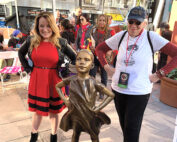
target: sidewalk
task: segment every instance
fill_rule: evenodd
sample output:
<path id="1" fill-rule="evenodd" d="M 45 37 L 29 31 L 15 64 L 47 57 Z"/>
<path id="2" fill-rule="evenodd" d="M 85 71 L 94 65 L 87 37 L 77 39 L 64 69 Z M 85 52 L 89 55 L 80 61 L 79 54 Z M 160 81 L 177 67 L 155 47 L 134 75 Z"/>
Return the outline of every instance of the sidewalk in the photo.
<path id="1" fill-rule="evenodd" d="M 1 85 L 0 88 L 0 142 L 29 142 L 31 129 L 31 123 L 32 113 L 28 111 L 27 100 L 27 90 L 24 89 L 25 85 L 18 84 L 16 85 L 11 85 L 9 89 L 2 95 Z M 164 104 L 159 101 L 160 88 L 160 84 L 154 84 L 153 92 L 152 93 L 147 107 L 145 113 L 140 136 L 140 142 L 172 142 L 174 133 L 176 114 L 177 116 L 177 109 Z M 105 125 L 101 128 L 100 137 L 100 142 L 123 142 L 122 134 L 118 120 L 117 114 L 115 110 L 113 100 L 107 107 L 103 109 L 108 115 L 111 119 L 111 125 Z M 49 142 L 50 128 L 50 124 L 47 116 L 42 121 L 39 131 L 39 138 L 38 142 Z M 72 130 L 65 132 L 61 131 L 63 130 L 58 130 L 58 142 L 71 142 Z M 82 133 L 80 139 L 81 142 L 91 142 L 89 135 L 85 133 Z M 60 116 L 67 110 L 65 110 Z"/>

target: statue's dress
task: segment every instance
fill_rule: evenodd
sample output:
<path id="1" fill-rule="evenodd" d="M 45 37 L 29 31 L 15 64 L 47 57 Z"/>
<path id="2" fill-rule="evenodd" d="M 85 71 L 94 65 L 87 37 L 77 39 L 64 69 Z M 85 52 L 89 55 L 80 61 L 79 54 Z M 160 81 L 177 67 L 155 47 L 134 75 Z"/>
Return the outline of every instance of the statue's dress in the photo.
<path id="1" fill-rule="evenodd" d="M 102 91 L 105 86 L 100 83 L 96 82 L 94 78 L 85 79 L 85 80 L 80 79 L 76 76 L 71 76 L 71 77 L 64 79 L 65 84 L 70 84 L 70 88 L 69 95 L 70 105 L 67 112 L 63 116 L 60 124 L 60 128 L 66 131 L 73 128 L 73 126 L 79 126 L 83 132 L 86 132 L 93 136 L 95 136 L 99 134 L 100 129 L 103 124 L 110 124 L 110 119 L 104 112 L 100 112 L 96 113 L 92 110 L 94 109 L 96 100 L 97 92 L 102 92 Z"/>

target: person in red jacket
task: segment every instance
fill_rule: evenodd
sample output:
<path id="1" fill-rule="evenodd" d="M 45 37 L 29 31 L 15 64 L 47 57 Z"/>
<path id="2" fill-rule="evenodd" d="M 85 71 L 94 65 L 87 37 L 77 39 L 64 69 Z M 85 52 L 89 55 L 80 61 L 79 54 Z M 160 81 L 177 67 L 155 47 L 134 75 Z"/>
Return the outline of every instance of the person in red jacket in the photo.
<path id="1" fill-rule="evenodd" d="M 82 14 L 81 14 L 79 18 L 80 22 L 81 23 L 77 33 L 76 43 L 76 47 L 78 51 L 82 49 L 86 49 L 90 50 L 89 43 L 91 42 L 89 41 L 91 37 L 91 33 L 90 35 L 93 26 L 90 24 L 89 19 L 89 15 L 85 13 L 84 13 Z"/>
<path id="2" fill-rule="evenodd" d="M 103 14 L 102 14 L 100 15 L 99 15 L 97 20 L 97 24 L 92 30 L 91 34 L 95 43 L 95 48 L 101 43 L 115 34 L 115 31 L 111 29 L 108 28 L 109 25 L 108 20 L 108 16 Z M 95 65 L 93 69 L 91 69 L 90 74 L 91 76 L 96 77 L 96 75 L 98 68 L 100 68 L 101 76 L 101 83 L 103 83 L 106 87 L 107 85 L 107 74 L 103 67 L 101 65 L 95 52 L 93 51 L 95 50 L 93 47 L 92 51 L 94 54 L 94 65 Z M 103 98 L 103 94 L 100 94 L 100 95 L 99 99 L 102 100 Z"/>

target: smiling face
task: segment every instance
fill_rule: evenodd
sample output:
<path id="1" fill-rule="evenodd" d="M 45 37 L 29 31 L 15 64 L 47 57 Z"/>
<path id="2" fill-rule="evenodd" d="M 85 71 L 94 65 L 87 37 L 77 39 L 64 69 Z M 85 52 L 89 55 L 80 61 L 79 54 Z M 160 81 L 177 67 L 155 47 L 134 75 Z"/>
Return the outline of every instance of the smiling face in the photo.
<path id="1" fill-rule="evenodd" d="M 104 29 L 106 26 L 106 17 L 104 16 L 100 16 L 98 20 L 98 25 L 100 29 Z"/>
<path id="2" fill-rule="evenodd" d="M 50 37 L 51 39 L 52 34 L 52 30 L 46 18 L 42 17 L 39 19 L 39 26 L 38 24 L 39 33 L 43 40 L 44 41 L 49 41 Z"/>
<path id="3" fill-rule="evenodd" d="M 139 24 L 137 20 L 133 20 L 133 19 L 129 21 L 128 24 L 128 32 L 130 36 L 135 37 L 139 35 L 141 31 L 145 28 L 146 24 L 146 22 L 145 21 L 141 22 L 140 21 L 140 25 L 137 24 Z"/>
<path id="4" fill-rule="evenodd" d="M 92 56 L 88 53 L 86 52 L 81 51 L 81 52 L 78 53 L 76 60 L 76 68 L 78 72 L 79 73 L 83 74 L 84 73 L 89 73 L 90 69 L 92 68 L 93 60 Z"/>

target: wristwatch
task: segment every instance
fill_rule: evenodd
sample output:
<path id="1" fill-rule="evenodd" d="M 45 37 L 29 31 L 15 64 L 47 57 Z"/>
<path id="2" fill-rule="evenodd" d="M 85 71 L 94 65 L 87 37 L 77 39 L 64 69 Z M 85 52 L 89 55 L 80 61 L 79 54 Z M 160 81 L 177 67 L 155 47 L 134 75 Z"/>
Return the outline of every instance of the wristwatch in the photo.
<path id="1" fill-rule="evenodd" d="M 160 69 L 159 72 L 162 77 L 166 76 L 165 72 L 163 72 L 165 71 Z"/>
<path id="2" fill-rule="evenodd" d="M 160 70 L 162 69 L 159 70 L 155 72 L 157 73 L 155 73 L 158 77 L 160 79 L 165 76 L 166 76 L 164 70 Z"/>

